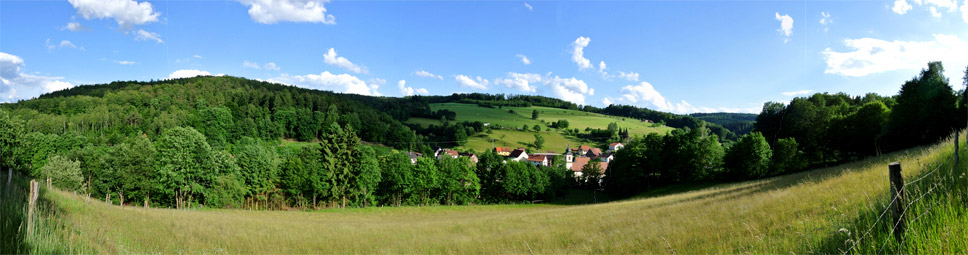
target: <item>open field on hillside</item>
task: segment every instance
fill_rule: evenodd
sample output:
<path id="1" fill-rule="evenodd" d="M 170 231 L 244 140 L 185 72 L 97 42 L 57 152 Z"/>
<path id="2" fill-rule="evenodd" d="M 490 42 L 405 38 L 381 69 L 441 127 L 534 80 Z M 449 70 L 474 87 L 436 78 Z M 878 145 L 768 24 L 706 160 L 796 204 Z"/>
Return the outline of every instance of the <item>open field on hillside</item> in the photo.
<path id="1" fill-rule="evenodd" d="M 859 215 L 882 210 L 888 201 L 887 163 L 899 160 L 905 167 L 904 176 L 910 180 L 952 155 L 950 142 L 937 146 L 911 149 L 839 166 L 754 181 L 697 188 L 674 194 L 649 194 L 642 198 L 593 205 L 505 205 L 374 208 L 312 211 L 179 210 L 113 206 L 64 192 L 48 192 L 43 199 L 52 200 L 62 214 L 57 221 L 69 226 L 59 233 L 62 239 L 84 251 L 103 253 L 389 253 L 724 253 L 831 253 L 846 249 L 844 241 L 861 231 L 855 227 Z"/>
<path id="2" fill-rule="evenodd" d="M 628 128 L 631 135 L 641 135 L 655 132 L 664 133 L 673 129 L 666 126 L 659 126 L 653 127 L 653 124 L 629 118 L 618 117 L 572 110 L 543 107 L 518 107 L 486 108 L 471 104 L 449 103 L 431 104 L 432 110 L 447 109 L 457 113 L 457 121 L 480 121 L 510 127 L 520 127 L 526 124 L 530 127 L 538 124 L 544 127 L 552 122 L 564 119 L 569 121 L 569 128 L 583 130 L 588 127 L 592 128 L 605 129 L 609 123 L 616 123 L 622 129 Z M 420 118 L 411 118 L 407 123 L 415 123 L 423 125 L 440 124 L 439 120 Z M 531 120 L 532 110 L 539 110 L 539 120 Z M 509 110 L 515 110 L 513 115 Z M 547 123 L 540 123 L 542 119 Z"/>
<path id="3" fill-rule="evenodd" d="M 493 138 L 493 146 L 499 147 L 522 148 L 528 147 L 528 144 L 533 142 L 535 132 L 531 132 L 504 130 L 494 130 L 492 134 L 481 133 L 477 135 L 469 137 L 468 143 L 460 148 L 465 149 L 472 149 L 477 152 L 482 152 L 491 149 Z M 581 143 L 581 139 L 569 138 L 560 134 L 559 132 L 551 131 L 541 131 L 540 134 L 545 141 L 544 146 L 540 149 L 531 151 L 540 152 L 546 152 L 563 153 L 568 145 L 575 147 L 581 144 L 598 145 L 590 142 Z"/>

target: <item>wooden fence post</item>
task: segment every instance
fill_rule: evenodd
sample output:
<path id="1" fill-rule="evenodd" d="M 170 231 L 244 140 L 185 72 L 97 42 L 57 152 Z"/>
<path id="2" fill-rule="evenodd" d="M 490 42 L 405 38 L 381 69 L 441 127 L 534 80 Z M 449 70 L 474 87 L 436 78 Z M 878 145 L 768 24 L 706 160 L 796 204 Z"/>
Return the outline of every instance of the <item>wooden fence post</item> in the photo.
<path id="1" fill-rule="evenodd" d="M 903 235 L 906 229 L 906 223 L 904 215 L 905 208 L 904 189 L 903 191 L 904 185 L 903 177 L 901 173 L 901 166 L 900 162 L 894 162 L 889 164 L 889 177 L 891 185 L 891 197 L 897 196 L 893 203 L 890 205 L 892 209 L 892 213 L 894 220 L 893 222 L 895 227 L 893 231 L 895 238 L 900 245 Z"/>
<path id="2" fill-rule="evenodd" d="M 31 180 L 30 184 L 30 188 L 28 198 L 27 234 L 28 236 L 32 234 L 33 228 L 33 216 L 39 191 L 39 183 L 35 180 Z"/>
<path id="3" fill-rule="evenodd" d="M 107 193 L 106 196 L 105 202 L 109 204 L 107 205 L 112 205 L 112 201 L 110 199 L 110 193 Z"/>

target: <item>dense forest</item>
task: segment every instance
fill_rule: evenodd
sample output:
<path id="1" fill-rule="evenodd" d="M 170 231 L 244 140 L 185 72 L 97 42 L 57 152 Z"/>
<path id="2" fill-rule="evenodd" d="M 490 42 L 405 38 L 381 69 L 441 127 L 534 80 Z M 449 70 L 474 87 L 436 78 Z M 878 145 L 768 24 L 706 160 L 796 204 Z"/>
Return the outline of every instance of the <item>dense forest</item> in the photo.
<path id="1" fill-rule="evenodd" d="M 703 127 L 674 131 L 667 136 L 651 135 L 635 139 L 616 155 L 606 174 L 608 190 L 618 195 L 627 195 L 664 185 L 702 181 L 724 181 L 753 179 L 850 161 L 874 155 L 937 142 L 958 129 L 965 128 L 968 115 L 965 90 L 957 92 L 952 89 L 941 62 L 931 62 L 920 74 L 902 85 L 897 95 L 886 97 L 871 93 L 863 96 L 852 96 L 842 93 L 832 94 L 818 93 L 808 97 L 796 97 L 789 103 L 767 102 L 756 119 L 753 130 L 725 148 L 715 139 L 708 128 Z M 968 86 L 968 69 L 962 83 Z"/>
<path id="2" fill-rule="evenodd" d="M 56 186 L 121 203 L 176 207 L 198 206 L 259 208 L 368 206 L 378 204 L 397 205 L 450 204 L 523 201 L 552 198 L 562 193 L 568 180 L 564 166 L 538 168 L 528 163 L 497 164 L 499 157 L 491 151 L 480 154 L 480 164 L 470 164 L 467 158 L 437 160 L 433 156 L 419 157 L 412 165 L 405 150 L 432 155 L 430 146 L 483 131 L 482 123 L 457 123 L 414 131 L 398 121 L 411 116 L 436 115 L 453 118 L 448 111 L 430 112 L 428 98 L 414 97 L 401 99 L 352 95 L 311 90 L 232 77 L 196 77 L 183 79 L 145 82 L 115 82 L 110 84 L 82 86 L 43 95 L 39 98 L 0 106 L 0 166 L 14 169 L 24 175 L 51 179 Z"/>
<path id="3" fill-rule="evenodd" d="M 738 136 L 741 136 L 752 132 L 758 114 L 738 113 L 694 113 L 688 115 L 697 119 L 705 121 L 710 123 L 717 124 L 731 131 Z"/>

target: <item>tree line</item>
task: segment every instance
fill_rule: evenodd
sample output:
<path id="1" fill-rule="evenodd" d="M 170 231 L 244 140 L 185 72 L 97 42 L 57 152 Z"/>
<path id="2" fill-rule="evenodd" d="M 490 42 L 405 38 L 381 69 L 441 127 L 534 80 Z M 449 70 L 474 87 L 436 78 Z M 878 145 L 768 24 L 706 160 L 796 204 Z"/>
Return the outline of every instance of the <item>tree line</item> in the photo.
<path id="1" fill-rule="evenodd" d="M 617 153 L 606 174 L 608 190 L 619 195 L 629 195 L 652 188 L 671 184 L 710 181 L 725 181 L 754 179 L 855 160 L 879 154 L 937 142 L 958 129 L 966 127 L 966 91 L 955 92 L 943 74 L 944 70 L 941 62 L 931 62 L 920 74 L 902 85 L 897 95 L 885 97 L 872 93 L 861 96 L 852 96 L 842 93 L 834 94 L 818 93 L 808 97 L 796 97 L 789 103 L 767 102 L 756 119 L 754 131 L 732 142 L 721 144 L 714 133 L 700 123 L 700 127 L 675 130 L 665 136 L 652 134 L 634 139 Z M 968 69 L 962 82 L 968 86 Z"/>

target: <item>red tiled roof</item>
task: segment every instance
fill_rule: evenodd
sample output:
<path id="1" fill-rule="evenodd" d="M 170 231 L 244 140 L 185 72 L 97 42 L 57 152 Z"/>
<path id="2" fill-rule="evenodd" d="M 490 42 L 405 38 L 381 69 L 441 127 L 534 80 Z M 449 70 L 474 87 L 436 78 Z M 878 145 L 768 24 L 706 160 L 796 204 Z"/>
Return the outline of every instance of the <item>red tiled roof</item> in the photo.
<path id="1" fill-rule="evenodd" d="M 497 152 L 511 152 L 512 150 L 511 148 L 505 147 L 496 147 L 495 150 Z"/>
<path id="2" fill-rule="evenodd" d="M 547 156 L 543 155 L 532 155 L 528 157 L 528 161 L 538 162 L 542 162 L 546 160 Z"/>
<path id="3" fill-rule="evenodd" d="M 587 151 L 591 149 L 591 147 L 586 145 L 582 145 L 578 148 L 580 148 L 580 150 Z"/>
<path id="4" fill-rule="evenodd" d="M 580 161 L 576 159 L 576 162 L 574 162 L 571 168 L 572 171 L 577 172 L 582 172 L 582 168 L 589 163 L 598 163 L 601 169 L 600 173 L 604 173 L 608 166 L 608 162 L 589 162 L 586 157 L 586 160 L 580 162 Z"/>
<path id="5" fill-rule="evenodd" d="M 601 149 L 597 148 L 591 148 L 589 151 L 589 153 L 593 155 L 594 157 L 598 157 L 601 156 L 602 152 Z"/>
<path id="6" fill-rule="evenodd" d="M 622 143 L 612 143 L 608 146 L 613 147 L 617 145 L 619 145 Z"/>

